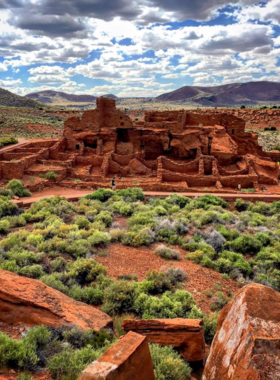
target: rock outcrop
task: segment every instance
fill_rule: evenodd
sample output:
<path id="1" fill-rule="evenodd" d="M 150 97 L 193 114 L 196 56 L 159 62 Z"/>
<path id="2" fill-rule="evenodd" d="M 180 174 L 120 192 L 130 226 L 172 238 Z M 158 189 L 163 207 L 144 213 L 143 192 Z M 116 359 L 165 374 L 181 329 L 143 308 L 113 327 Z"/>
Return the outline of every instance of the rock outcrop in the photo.
<path id="1" fill-rule="evenodd" d="M 238 292 L 232 301 L 222 310 L 218 323 L 218 327 L 205 368 L 203 375 L 203 380 L 276 380 L 280 379 L 280 293 L 272 289 L 259 284 L 254 284 L 246 286 Z"/>
<path id="2" fill-rule="evenodd" d="M 32 325 L 36 325 L 43 324 L 48 326 L 57 327 L 64 325 L 76 325 L 83 329 L 99 330 L 105 328 L 111 328 L 113 323 L 111 318 L 108 315 L 93 307 L 80 302 L 76 301 L 69 297 L 37 280 L 22 277 L 10 272 L 0 270 L 0 321 L 7 323 L 26 323 Z"/>
<path id="3" fill-rule="evenodd" d="M 205 350 L 204 333 L 202 325 L 202 320 L 194 319 L 185 319 L 177 318 L 175 319 L 165 319 L 143 320 L 124 320 L 122 326 L 125 331 L 133 331 L 146 336 L 150 342 L 174 347 L 178 349 L 181 355 L 189 362 L 200 361 L 204 360 Z"/>
<path id="4" fill-rule="evenodd" d="M 79 378 L 79 380 L 155 380 L 152 361 L 148 345 L 146 338 L 138 334 L 130 332 L 112 346 L 98 359 L 87 367 L 82 373 Z"/>

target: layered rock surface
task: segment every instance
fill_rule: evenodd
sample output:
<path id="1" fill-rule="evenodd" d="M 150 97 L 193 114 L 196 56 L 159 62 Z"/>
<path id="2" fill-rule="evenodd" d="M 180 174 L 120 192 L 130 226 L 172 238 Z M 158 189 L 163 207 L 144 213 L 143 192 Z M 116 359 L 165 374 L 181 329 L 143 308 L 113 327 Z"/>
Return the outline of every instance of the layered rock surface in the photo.
<path id="1" fill-rule="evenodd" d="M 79 378 L 79 380 L 155 380 L 152 361 L 148 345 L 146 338 L 133 332 L 129 332 L 129 333 L 112 346 L 99 358 L 85 369 Z"/>
<path id="2" fill-rule="evenodd" d="M 202 380 L 276 380 L 280 379 L 280 294 L 276 291 L 259 284 L 252 284 L 246 286 L 240 290 L 234 298 L 221 312 L 218 323 L 218 327 L 205 368 Z"/>
<path id="3" fill-rule="evenodd" d="M 83 329 L 99 330 L 103 328 L 111 328 L 113 324 L 112 320 L 108 315 L 93 307 L 74 300 L 58 291 L 49 287 L 40 281 L 22 277 L 10 272 L 0 270 L 0 321 L 7 323 L 26 323 L 32 325 L 36 325 L 43 324 L 48 326 L 57 327 L 64 325 L 76 325 Z"/>
<path id="4" fill-rule="evenodd" d="M 149 342 L 170 346 L 178 348 L 181 355 L 189 362 L 200 361 L 204 359 L 205 351 L 204 332 L 202 326 L 202 320 L 194 319 L 185 319 L 178 318 L 174 319 L 165 319 L 143 320 L 124 320 L 122 326 L 125 331 L 133 331 L 148 337 Z"/>

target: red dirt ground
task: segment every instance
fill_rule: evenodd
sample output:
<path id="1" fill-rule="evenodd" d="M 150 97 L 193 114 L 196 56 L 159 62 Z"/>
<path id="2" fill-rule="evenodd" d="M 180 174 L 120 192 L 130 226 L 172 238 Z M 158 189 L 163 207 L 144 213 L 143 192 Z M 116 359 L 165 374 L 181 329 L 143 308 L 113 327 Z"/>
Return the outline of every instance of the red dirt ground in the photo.
<path id="1" fill-rule="evenodd" d="M 108 256 L 104 257 L 95 257 L 97 261 L 103 264 L 106 268 L 109 276 L 116 279 L 121 275 L 137 275 L 139 281 L 146 279 L 146 273 L 154 269 L 158 270 L 172 266 L 181 268 L 187 272 L 187 281 L 184 282 L 182 288 L 190 292 L 203 312 L 207 313 L 211 312 L 210 307 L 212 301 L 202 292 L 211 290 L 215 284 L 221 283 L 225 296 L 228 291 L 234 293 L 238 288 L 237 282 L 230 280 L 224 280 L 221 274 L 212 270 L 201 266 L 185 259 L 187 252 L 178 247 L 175 248 L 181 252 L 181 261 L 171 260 L 165 260 L 157 256 L 154 252 L 156 245 L 149 247 L 142 247 L 136 248 L 130 247 L 126 247 L 118 243 L 108 245 L 103 251 L 108 251 Z"/>

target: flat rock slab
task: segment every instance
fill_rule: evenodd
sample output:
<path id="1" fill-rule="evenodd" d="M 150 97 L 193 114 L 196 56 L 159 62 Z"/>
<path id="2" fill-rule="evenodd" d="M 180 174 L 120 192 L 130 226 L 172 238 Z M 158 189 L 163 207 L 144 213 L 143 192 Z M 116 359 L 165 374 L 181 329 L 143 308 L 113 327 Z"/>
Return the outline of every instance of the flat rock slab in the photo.
<path id="1" fill-rule="evenodd" d="M 85 330 L 99 330 L 105 328 L 112 328 L 113 324 L 112 320 L 108 315 L 93 307 L 77 301 L 50 287 L 39 281 L 19 276 L 11 272 L 0 270 L 0 321 L 7 323 L 27 323 L 33 325 L 38 325 L 43 324 L 48 326 L 57 327 L 64 325 L 75 325 Z"/>
<path id="2" fill-rule="evenodd" d="M 178 318 L 174 319 L 165 319 L 143 320 L 124 320 L 122 326 L 125 331 L 133 331 L 145 336 L 148 338 L 149 342 L 156 343 L 160 345 L 172 346 L 178 348 L 180 353 L 186 360 L 191 362 L 204 360 L 205 354 L 205 346 L 203 325 L 203 321 L 199 319 L 187 319 Z"/>
<path id="3" fill-rule="evenodd" d="M 203 380 L 280 380 L 280 293 L 268 287 L 258 284 L 252 284 L 246 286 L 239 291 L 234 298 L 222 311 L 219 318 L 217 331 L 208 357 L 203 375 Z"/>
<path id="4" fill-rule="evenodd" d="M 152 361 L 147 340 L 146 338 L 138 334 L 130 332 L 122 338 L 115 344 L 108 349 L 102 356 L 87 367 L 82 373 L 79 378 L 79 380 L 155 380 Z"/>

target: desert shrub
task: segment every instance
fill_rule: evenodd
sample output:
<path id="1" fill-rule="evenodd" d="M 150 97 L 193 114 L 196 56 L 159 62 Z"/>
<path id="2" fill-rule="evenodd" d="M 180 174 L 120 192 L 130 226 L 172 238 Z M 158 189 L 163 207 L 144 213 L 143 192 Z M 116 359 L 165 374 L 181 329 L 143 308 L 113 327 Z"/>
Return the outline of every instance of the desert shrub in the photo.
<path id="1" fill-rule="evenodd" d="M 20 340 L 13 339 L 4 334 L 0 331 L 0 365 L 5 366 L 11 366 L 17 368 L 30 369 L 34 370 L 39 360 L 38 356 L 36 355 L 37 351 L 43 349 L 48 343 L 50 339 L 51 334 L 45 326 L 40 326 L 34 328 L 30 330 L 24 338 Z"/>
<path id="2" fill-rule="evenodd" d="M 15 260 L 8 260 L 0 264 L 0 269 L 2 270 L 6 270 L 14 273 L 18 273 L 20 269 L 20 268 L 17 264 Z"/>
<path id="3" fill-rule="evenodd" d="M 73 277 L 81 284 L 83 284 L 88 283 L 93 281 L 101 274 L 105 274 L 106 270 L 104 266 L 93 259 L 88 259 L 80 258 L 71 264 L 71 268 L 68 273 L 69 277 Z"/>
<path id="4" fill-rule="evenodd" d="M 139 213 L 141 212 L 134 214 L 128 221 L 128 226 L 130 227 L 137 226 L 143 226 L 152 228 L 153 227 L 155 223 L 154 220 L 149 214 L 145 213 Z M 136 227 L 138 228 L 140 227 Z"/>
<path id="5" fill-rule="evenodd" d="M 77 225 L 81 229 L 88 229 L 90 226 L 90 221 L 85 217 L 81 216 L 77 216 L 74 220 L 73 223 Z"/>
<path id="6" fill-rule="evenodd" d="M 245 211 L 247 210 L 250 204 L 244 201 L 243 199 L 240 198 L 236 199 L 236 200 L 234 204 L 235 209 L 240 212 Z"/>
<path id="7" fill-rule="evenodd" d="M 229 273 L 231 270 L 236 269 L 240 270 L 244 275 L 249 275 L 251 272 L 251 268 L 250 264 L 246 261 L 242 255 L 234 252 L 228 251 L 224 251 L 219 255 L 219 259 L 215 262 L 216 268 L 219 272 L 224 273 Z"/>
<path id="8" fill-rule="evenodd" d="M 121 241 L 121 240 L 126 232 L 124 229 L 117 228 L 115 229 L 111 229 L 109 233 L 111 238 L 112 243 L 113 242 L 117 241 Z"/>
<path id="9" fill-rule="evenodd" d="M 157 380 L 185 380 L 190 379 L 191 371 L 192 371 L 188 364 L 182 359 L 180 355 L 173 350 L 172 347 L 164 346 L 164 347 L 154 344 L 149 344 L 151 354 L 153 363 L 155 376 Z"/>
<path id="10" fill-rule="evenodd" d="M 109 199 L 114 195 L 114 191 L 108 189 L 101 188 L 91 194 L 86 195 L 85 198 L 85 199 L 92 200 L 98 200 L 102 202 L 106 202 Z"/>
<path id="11" fill-rule="evenodd" d="M 86 287 L 82 288 L 82 287 L 78 285 L 74 285 L 70 288 L 69 293 L 70 297 L 76 299 L 74 300 L 80 301 L 86 303 L 90 305 L 99 305 L 102 303 L 104 294 L 102 290 L 98 288 L 91 286 Z"/>
<path id="12" fill-rule="evenodd" d="M 190 198 L 176 194 L 173 194 L 169 196 L 165 199 L 166 201 L 166 202 L 177 205 L 181 208 L 183 208 L 187 205 L 186 204 L 190 203 Z"/>
<path id="13" fill-rule="evenodd" d="M 19 274 L 30 278 L 37 279 L 44 275 L 44 272 L 41 266 L 42 265 L 34 264 L 36 265 L 26 266 L 21 269 L 20 268 Z"/>
<path id="14" fill-rule="evenodd" d="M 202 312 L 198 309 L 192 296 L 189 292 L 181 290 L 177 290 L 174 294 L 169 291 L 165 292 L 160 298 L 154 296 L 150 296 L 144 293 L 139 294 L 135 301 L 134 307 L 136 311 L 143 319 L 180 318 L 198 318 L 202 317 Z"/>
<path id="15" fill-rule="evenodd" d="M 69 290 L 67 286 L 63 284 L 58 273 L 53 273 L 55 274 L 45 275 L 40 278 L 40 282 L 41 281 L 47 285 L 67 295 Z"/>
<path id="16" fill-rule="evenodd" d="M 0 217 L 2 218 L 7 216 L 11 216 L 18 215 L 20 211 L 17 205 L 13 203 L 7 199 L 4 199 L 0 197 Z"/>
<path id="17" fill-rule="evenodd" d="M 219 291 L 212 298 L 212 302 L 210 307 L 212 311 L 221 310 L 229 301 L 229 299 L 228 298 L 224 296 L 223 292 Z"/>
<path id="18" fill-rule="evenodd" d="M 120 196 L 124 198 L 129 201 L 135 201 L 140 200 L 138 201 L 143 201 L 145 198 L 144 194 L 141 188 L 128 188 L 124 189 L 120 189 L 116 191 L 116 195 Z"/>
<path id="19" fill-rule="evenodd" d="M 267 245 L 271 244 L 271 240 L 270 236 L 266 233 L 262 233 L 260 232 L 256 234 L 255 237 L 261 244 L 263 246 L 269 246 Z"/>
<path id="20" fill-rule="evenodd" d="M 110 343 L 113 339 L 112 335 L 105 331 L 84 331 L 79 328 L 75 327 L 71 329 L 66 329 L 62 334 L 65 341 L 71 344 L 72 348 L 82 348 L 85 346 L 90 346 L 96 349 L 106 346 L 109 341 Z"/>
<path id="21" fill-rule="evenodd" d="M 225 238 L 217 231 L 213 229 L 209 231 L 207 231 L 203 234 L 204 240 L 205 238 L 206 243 L 213 247 L 216 252 L 218 252 L 222 251 L 224 243 L 225 243 Z"/>
<path id="22" fill-rule="evenodd" d="M 180 260 L 181 256 L 179 251 L 169 248 L 162 244 L 158 246 L 155 251 L 156 255 L 157 255 L 165 259 L 172 260 Z"/>
<path id="23" fill-rule="evenodd" d="M 212 341 L 216 333 L 219 315 L 219 312 L 215 312 L 207 315 L 204 315 L 203 320 L 204 324 L 203 322 L 204 334 L 206 343 L 211 344 Z"/>
<path id="24" fill-rule="evenodd" d="M 187 274 L 183 269 L 175 267 L 171 267 L 163 271 L 168 277 L 172 285 L 176 285 L 178 283 L 185 281 L 187 278 Z"/>
<path id="25" fill-rule="evenodd" d="M 0 188 L 0 197 L 6 197 L 6 199 L 12 199 L 14 195 L 12 191 L 8 189 L 1 187 Z"/>
<path id="26" fill-rule="evenodd" d="M 55 172 L 51 171 L 43 175 L 45 179 L 46 178 L 48 180 L 53 180 L 57 179 L 58 176 Z"/>
<path id="27" fill-rule="evenodd" d="M 108 211 L 102 211 L 95 217 L 95 221 L 104 223 L 106 227 L 107 227 L 111 226 L 113 219 L 111 213 Z"/>
<path id="28" fill-rule="evenodd" d="M 103 353 L 102 350 L 97 350 L 87 347 L 78 350 L 74 350 L 70 348 L 66 349 L 50 358 L 47 363 L 47 367 L 49 372 L 54 380 L 76 380 L 81 372 L 92 362 L 98 358 Z"/>
<path id="29" fill-rule="evenodd" d="M 248 206 L 248 211 L 250 211 L 254 213 L 257 213 L 268 216 L 269 214 L 270 216 L 271 212 L 270 205 L 264 202 L 261 202 L 257 201 L 256 204 L 250 203 L 249 208 Z"/>
<path id="30" fill-rule="evenodd" d="M 200 251 L 207 255 L 208 257 L 212 259 L 214 258 L 216 254 L 214 248 L 208 244 L 207 244 L 203 242 L 185 242 L 182 246 L 183 249 L 192 252 Z"/>
<path id="31" fill-rule="evenodd" d="M 18 140 L 13 136 L 8 136 L 10 137 L 6 137 L 0 138 L 0 147 L 1 147 L 12 144 L 17 144 L 18 142 Z"/>
<path id="32" fill-rule="evenodd" d="M 60 272 L 64 271 L 67 263 L 65 259 L 62 257 L 58 257 L 50 262 L 50 267 L 53 272 Z"/>
<path id="33" fill-rule="evenodd" d="M 143 228 L 138 231 L 140 232 L 128 232 L 123 235 L 121 239 L 122 244 L 135 247 L 140 247 L 141 245 L 145 245 L 147 246 L 153 243 L 155 239 L 155 235 L 153 231 L 151 229 L 147 228 Z"/>
<path id="34" fill-rule="evenodd" d="M 166 274 L 162 272 L 156 270 L 152 270 L 152 271 L 147 273 L 147 281 L 143 281 L 138 287 L 139 290 L 143 290 L 151 294 L 160 294 L 172 289 L 172 285 L 170 280 Z"/>
<path id="35" fill-rule="evenodd" d="M 23 215 L 18 215 L 16 216 L 7 216 L 6 219 L 9 223 L 11 228 L 21 227 L 26 225 L 26 221 L 24 217 L 21 216 Z"/>
<path id="36" fill-rule="evenodd" d="M 41 243 L 45 240 L 44 239 L 42 235 L 38 234 L 30 233 L 27 238 L 26 240 L 27 244 L 31 244 L 29 245 L 36 247 Z"/>
<path id="37" fill-rule="evenodd" d="M 0 220 L 0 234 L 7 234 L 9 232 L 10 224 L 7 220 Z"/>
<path id="38" fill-rule="evenodd" d="M 110 236 L 108 233 L 99 231 L 95 231 L 88 239 L 88 241 L 91 245 L 92 246 L 104 246 L 110 243 Z"/>
<path id="39" fill-rule="evenodd" d="M 104 294 L 104 303 L 102 309 L 110 315 L 114 315 L 120 313 L 128 313 L 132 311 L 134 303 L 135 295 L 135 284 L 127 281 L 116 281 L 111 284 L 105 289 Z"/>
<path id="40" fill-rule="evenodd" d="M 207 195 L 204 195 L 195 200 L 196 208 L 202 208 L 206 210 L 207 210 L 211 205 L 220 206 L 224 208 L 229 208 L 229 204 L 223 199 L 219 197 L 209 194 L 205 194 Z"/>
<path id="41" fill-rule="evenodd" d="M 262 246 L 259 240 L 256 238 L 247 234 L 245 234 L 230 242 L 231 247 L 237 252 L 239 252 L 245 254 L 249 253 L 252 254 L 259 252 Z"/>
<path id="42" fill-rule="evenodd" d="M 6 188 L 12 191 L 14 195 L 21 197 L 26 197 L 31 196 L 31 194 L 29 190 L 24 188 L 24 185 L 22 181 L 21 180 L 13 179 L 14 180 L 10 180 L 6 186 Z"/>
<path id="43" fill-rule="evenodd" d="M 221 223 L 221 215 L 215 211 L 213 211 L 209 210 L 202 213 L 199 219 L 199 224 L 203 226 L 204 225 L 214 223 Z"/>
<path id="44" fill-rule="evenodd" d="M 218 225 L 217 228 L 218 231 L 226 240 L 231 241 L 239 237 L 239 232 L 235 229 L 229 229 L 227 228 L 223 225 Z"/>
<path id="45" fill-rule="evenodd" d="M 273 202 L 270 206 L 271 211 L 273 214 L 277 214 L 280 213 L 280 201 L 275 201 L 277 202 Z"/>

